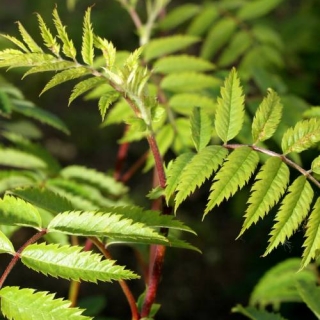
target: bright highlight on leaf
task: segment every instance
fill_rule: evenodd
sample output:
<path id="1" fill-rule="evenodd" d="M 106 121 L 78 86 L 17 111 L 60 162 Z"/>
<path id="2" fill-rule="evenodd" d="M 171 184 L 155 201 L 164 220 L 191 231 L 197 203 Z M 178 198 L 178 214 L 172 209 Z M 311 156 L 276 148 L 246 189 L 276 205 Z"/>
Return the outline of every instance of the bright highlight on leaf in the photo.
<path id="1" fill-rule="evenodd" d="M 115 261 L 109 260 L 101 260 L 104 256 L 87 251 L 83 252 L 81 247 L 75 246 L 60 246 L 56 244 L 48 244 L 42 243 L 40 244 L 34 244 L 30 245 L 23 250 L 21 254 L 21 261 L 28 267 L 38 272 L 55 277 L 78 281 L 82 280 L 96 283 L 98 281 L 105 281 L 137 279 L 139 276 L 130 271 L 126 270 L 121 266 L 114 265 Z"/>
<path id="2" fill-rule="evenodd" d="M 8 319 L 21 320 L 26 320 L 24 319 L 33 320 L 45 319 L 56 320 L 91 320 L 93 318 L 82 315 L 83 310 L 76 308 L 71 308 L 71 302 L 60 298 L 58 299 L 54 299 L 55 295 L 40 291 L 36 292 L 32 289 L 22 289 L 18 287 L 11 287 L 7 286 L 0 290 L 1 304 L 1 311 Z"/>
<path id="3" fill-rule="evenodd" d="M 14 249 L 13 245 L 6 235 L 1 231 L 0 232 L 0 253 L 6 253 L 13 254 L 15 253 L 15 249 Z"/>
<path id="4" fill-rule="evenodd" d="M 274 133 L 281 119 L 282 109 L 282 105 L 279 97 L 273 90 L 269 89 L 267 97 L 263 100 L 258 109 L 253 120 L 252 127 L 252 136 L 255 145 L 259 141 L 264 141 L 270 138 Z"/>
<path id="5" fill-rule="evenodd" d="M 275 248 L 280 244 L 284 244 L 287 239 L 296 231 L 301 223 L 305 218 L 309 212 L 310 206 L 314 193 L 309 183 L 304 176 L 300 176 L 291 184 L 286 195 L 281 204 L 281 206 L 276 216 L 272 231 L 271 230 L 270 235 L 269 244 L 263 256 L 265 256 L 271 252 Z"/>
<path id="6" fill-rule="evenodd" d="M 218 104 L 216 112 L 215 126 L 216 132 L 220 139 L 225 143 L 234 138 L 240 131 L 242 127 L 244 119 L 244 98 L 242 88 L 235 68 L 233 68 L 225 81 L 224 85 L 221 89 L 221 97 L 218 98 Z"/>
<path id="7" fill-rule="evenodd" d="M 94 53 L 94 49 L 93 45 L 94 37 L 93 30 L 90 17 L 91 15 L 91 7 L 89 7 L 86 11 L 83 24 L 83 28 L 82 47 L 82 52 L 81 50 L 83 60 L 85 63 L 91 66 L 93 65 Z"/>

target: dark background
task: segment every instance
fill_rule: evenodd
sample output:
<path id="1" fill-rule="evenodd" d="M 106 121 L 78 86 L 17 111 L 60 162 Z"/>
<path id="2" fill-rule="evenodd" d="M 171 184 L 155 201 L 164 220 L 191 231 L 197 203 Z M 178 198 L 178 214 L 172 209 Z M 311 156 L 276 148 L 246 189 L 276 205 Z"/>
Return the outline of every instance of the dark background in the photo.
<path id="1" fill-rule="evenodd" d="M 190 236 L 188 240 L 203 251 L 202 255 L 184 250 L 168 249 L 163 277 L 158 294 L 158 300 L 162 305 L 158 319 L 242 319 L 242 317 L 231 314 L 231 308 L 238 303 L 246 305 L 254 285 L 267 269 L 276 263 L 290 257 L 302 255 L 303 231 L 297 232 L 287 245 L 280 247 L 264 259 L 260 257 L 265 249 L 273 215 L 260 222 L 237 241 L 235 239 L 240 231 L 245 204 L 249 192 L 248 188 L 238 193 L 231 201 L 223 204 L 201 222 L 202 214 L 206 201 L 209 185 L 200 192 L 195 193 L 179 212 L 178 217 L 185 221 L 198 233 L 198 237 Z M 1 73 L 20 88 L 28 99 L 60 116 L 70 128 L 71 136 L 65 136 L 54 130 L 43 126 L 44 133 L 43 144 L 66 165 L 73 163 L 86 165 L 104 171 L 113 170 L 117 148 L 117 140 L 122 136 L 123 126 L 99 129 L 100 119 L 95 102 L 78 99 L 67 109 L 67 101 L 72 85 L 67 84 L 38 97 L 40 91 L 50 76 L 45 74 L 27 77 L 25 81 L 20 81 L 21 75 L 15 72 Z M 281 35 L 285 44 L 286 67 L 279 72 L 287 85 L 289 92 L 297 95 L 310 105 L 320 105 L 320 45 L 320 1 L 284 1 L 276 11 L 266 17 Z M 138 40 L 129 16 L 116 1 L 97 0 L 93 1 L 79 0 L 73 12 L 67 10 L 65 1 L 37 0 L 0 0 L 0 32 L 19 36 L 14 21 L 20 20 L 32 36 L 38 34 L 35 12 L 39 12 L 47 21 L 51 21 L 51 14 L 56 2 L 63 22 L 68 26 L 68 31 L 76 46 L 80 47 L 82 18 L 86 8 L 95 3 L 92 13 L 92 19 L 96 33 L 112 41 L 119 50 L 132 50 L 138 46 Z M 107 301 L 104 313 L 117 319 L 129 319 L 126 302 L 117 284 L 105 284 L 95 285 L 83 284 L 81 288 L 81 297 L 105 294 Z M 27 273 L 23 266 L 16 268 L 9 278 L 8 283 L 25 287 L 29 286 L 42 290 L 57 292 L 59 296 L 67 295 L 68 281 L 59 281 L 59 289 L 56 281 L 48 281 L 44 276 Z M 149 206 L 144 196 L 150 188 L 151 174 L 135 177 L 130 181 L 131 193 L 138 204 Z M 290 319 L 314 319 L 313 315 L 301 304 L 285 304 L 280 311 Z M 124 248 L 113 253 L 118 261 L 128 263 L 135 271 L 134 254 L 130 248 Z M 128 162 L 134 162 L 147 147 L 145 142 L 133 144 L 130 148 Z M 142 284 L 133 280 L 132 285 L 136 296 L 143 291 Z M 16 246 L 23 243 L 26 233 L 15 239 Z M 176 6 L 190 1 L 173 0 L 170 6 Z M 2 270 L 7 262 L 3 261 Z M 205 1 L 193 1 L 197 3 Z"/>

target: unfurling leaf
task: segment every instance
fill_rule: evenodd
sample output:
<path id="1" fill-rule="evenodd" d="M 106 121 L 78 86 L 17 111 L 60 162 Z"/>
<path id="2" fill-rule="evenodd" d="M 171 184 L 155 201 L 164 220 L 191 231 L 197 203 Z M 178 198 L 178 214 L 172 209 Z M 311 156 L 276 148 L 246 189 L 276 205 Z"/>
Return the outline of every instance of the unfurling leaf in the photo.
<path id="1" fill-rule="evenodd" d="M 60 277 L 66 279 L 71 279 L 77 281 L 82 280 L 91 282 L 104 281 L 109 281 L 125 279 L 135 279 L 140 277 L 121 266 L 114 265 L 115 261 L 109 260 L 102 260 L 102 255 L 93 253 L 88 251 L 83 252 L 81 247 L 75 246 L 60 246 L 56 244 L 50 244 L 42 243 L 40 244 L 33 244 L 26 247 L 21 254 L 21 261 L 28 267 L 38 272 L 55 277 Z"/>
<path id="2" fill-rule="evenodd" d="M 301 152 L 311 147 L 316 143 L 320 141 L 320 121 L 314 118 L 311 119 L 299 121 L 294 127 L 287 130 L 283 136 L 281 144 L 282 149 L 284 154 L 287 154 L 293 152 Z"/>
<path id="3" fill-rule="evenodd" d="M 94 53 L 94 46 L 93 48 L 94 37 L 93 30 L 90 17 L 91 15 L 91 7 L 89 7 L 86 11 L 83 24 L 83 28 L 82 47 L 82 52 L 81 50 L 83 60 L 85 63 L 91 66 L 93 65 Z"/>
<path id="4" fill-rule="evenodd" d="M 253 120 L 252 127 L 252 134 L 253 140 L 255 144 L 259 141 L 264 141 L 271 137 L 274 133 L 280 121 L 281 117 L 282 110 L 282 106 L 279 96 L 272 90 L 270 88 L 267 97 L 263 100 L 258 109 Z"/>
<path id="5" fill-rule="evenodd" d="M 21 289 L 18 287 L 12 287 L 6 286 L 0 290 L 1 306 L 1 311 L 8 319 L 21 320 L 26 320 L 24 319 L 33 320 L 45 319 L 56 320 L 91 320 L 93 318 L 82 315 L 83 310 L 78 308 L 71 308 L 71 302 L 60 298 L 58 299 L 54 299 L 54 294 L 49 294 L 48 292 L 36 291 L 32 289 Z"/>
<path id="6" fill-rule="evenodd" d="M 224 85 L 221 89 L 221 97 L 218 98 L 218 104 L 216 112 L 215 126 L 217 134 L 224 143 L 226 143 L 230 140 L 234 138 L 240 131 L 242 127 L 244 119 L 244 98 L 242 88 L 235 68 L 233 68 L 225 81 Z"/>

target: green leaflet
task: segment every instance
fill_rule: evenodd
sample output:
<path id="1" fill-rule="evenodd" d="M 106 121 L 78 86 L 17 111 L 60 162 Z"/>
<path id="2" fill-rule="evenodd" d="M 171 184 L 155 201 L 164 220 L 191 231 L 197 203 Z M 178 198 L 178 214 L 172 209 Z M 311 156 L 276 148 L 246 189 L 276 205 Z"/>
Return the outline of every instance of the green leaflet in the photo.
<path id="1" fill-rule="evenodd" d="M 205 110 L 207 114 L 214 114 L 216 108 L 216 104 L 212 98 L 202 95 L 204 94 L 192 93 L 179 93 L 174 95 L 170 98 L 170 99 L 168 103 L 171 108 L 176 112 L 185 115 L 191 115 L 194 106 L 198 106 Z"/>
<path id="2" fill-rule="evenodd" d="M 35 156 L 28 153 L 17 150 L 10 148 L 4 148 L 0 147 L 0 165 L 28 169 L 45 169 L 46 167 L 46 163 L 41 159 Z"/>
<path id="3" fill-rule="evenodd" d="M 165 191 L 165 195 L 167 204 L 169 204 L 169 202 L 170 198 L 175 191 L 178 184 L 180 180 L 180 177 L 185 167 L 191 160 L 194 156 L 196 154 L 189 152 L 191 153 L 186 153 L 182 154 L 175 159 L 173 163 L 169 166 L 167 173 L 167 178 Z"/>
<path id="4" fill-rule="evenodd" d="M 208 213 L 208 212 L 221 203 L 223 199 L 227 199 L 234 195 L 238 189 L 240 189 L 246 184 L 253 173 L 259 161 L 259 158 L 256 152 L 254 152 L 251 148 L 247 147 L 241 147 L 236 149 L 230 154 L 221 168 L 215 176 L 210 190 L 211 192 L 208 199 L 208 203 L 204 213 L 204 218 Z"/>
<path id="5" fill-rule="evenodd" d="M 320 121 L 316 119 L 312 118 L 313 119 L 299 121 L 294 127 L 287 130 L 283 136 L 281 144 L 282 149 L 284 154 L 287 154 L 293 152 L 301 152 L 309 148 L 316 143 L 320 141 Z"/>
<path id="6" fill-rule="evenodd" d="M 63 44 L 63 45 L 62 49 L 64 54 L 68 57 L 74 60 L 76 59 L 76 53 L 77 53 L 73 43 L 71 39 L 70 41 L 66 30 L 66 28 L 62 23 L 58 13 L 57 8 L 56 7 L 53 11 L 53 21 L 57 31 L 59 37 Z"/>
<path id="7" fill-rule="evenodd" d="M 121 215 L 108 211 L 104 212 L 100 212 L 86 211 L 82 212 L 78 211 L 70 211 L 59 214 L 52 220 L 48 226 L 48 232 L 60 232 L 68 234 L 83 236 L 110 237 L 113 239 L 119 238 L 123 241 L 127 241 L 139 243 L 156 244 L 168 244 L 168 240 L 153 229 L 141 223 L 136 223 L 130 219 L 123 218 Z"/>
<path id="8" fill-rule="evenodd" d="M 283 200 L 280 208 L 275 218 L 275 223 L 272 230 L 270 234 L 269 244 L 263 256 L 265 256 L 271 252 L 275 248 L 280 244 L 283 244 L 297 229 L 308 213 L 313 196 L 313 192 L 312 188 L 307 180 L 305 176 L 299 176 L 290 186 L 287 194 Z"/>
<path id="9" fill-rule="evenodd" d="M 225 143 L 234 138 L 240 131 L 242 127 L 244 119 L 244 98 L 242 88 L 235 68 L 233 68 L 228 76 L 225 81 L 224 85 L 221 89 L 221 97 L 218 98 L 218 104 L 216 112 L 215 126 L 216 132 L 220 139 Z"/>
<path id="10" fill-rule="evenodd" d="M 93 318 L 82 315 L 83 310 L 78 308 L 70 308 L 71 302 L 60 298 L 58 299 L 54 299 L 54 294 L 49 294 L 48 292 L 36 291 L 32 289 L 21 289 L 18 287 L 11 287 L 7 286 L 0 290 L 1 304 L 1 311 L 8 319 L 21 320 L 37 320 L 41 319 L 54 320 L 91 320 Z"/>
<path id="11" fill-rule="evenodd" d="M 75 66 L 74 62 L 68 61 L 51 60 L 53 61 L 51 62 L 47 62 L 38 66 L 36 66 L 31 68 L 26 72 L 25 73 L 22 78 L 24 78 L 29 75 L 32 74 L 41 72 L 54 71 L 58 71 L 75 67 Z"/>
<path id="12" fill-rule="evenodd" d="M 159 28 L 164 31 L 171 30 L 176 27 L 180 25 L 186 21 L 190 19 L 196 14 L 199 12 L 200 8 L 198 5 L 192 4 L 183 4 L 185 5 L 180 5 L 172 10 L 162 19 L 158 25 Z"/>
<path id="13" fill-rule="evenodd" d="M 318 198 L 309 217 L 306 229 L 305 238 L 306 238 L 303 245 L 304 249 L 302 257 L 301 265 L 300 269 L 304 268 L 309 264 L 312 259 L 317 258 L 319 254 L 320 242 L 320 198 Z"/>
<path id="14" fill-rule="evenodd" d="M 31 185 L 35 182 L 34 181 L 28 171 L 16 170 L 1 170 L 0 173 L 0 194 L 1 194 L 8 190 L 19 187 Z"/>
<path id="15" fill-rule="evenodd" d="M 174 56 L 167 56 L 159 59 L 154 63 L 153 68 L 155 72 L 160 73 L 168 74 L 172 73 L 185 72 L 202 72 L 209 71 L 214 69 L 214 65 L 210 62 L 201 58 L 188 55 L 176 55 Z"/>
<path id="16" fill-rule="evenodd" d="M 59 56 L 60 49 L 60 45 L 57 42 L 56 38 L 52 35 L 50 30 L 46 25 L 41 15 L 37 13 L 36 13 L 38 20 L 40 30 L 42 38 L 43 38 L 45 46 L 51 50 L 56 56 Z"/>
<path id="17" fill-rule="evenodd" d="M 11 114 L 12 110 L 12 102 L 7 93 L 0 91 L 0 115 L 8 116 Z"/>
<path id="18" fill-rule="evenodd" d="M 252 136 L 255 145 L 259 141 L 264 141 L 271 137 L 274 133 L 281 119 L 282 111 L 282 105 L 279 97 L 272 89 L 268 89 L 268 94 L 266 98 L 264 98 L 257 111 L 253 120 L 252 127 Z"/>
<path id="19" fill-rule="evenodd" d="M 28 48 L 25 45 L 25 44 L 16 38 L 12 36 L 4 34 L 2 34 L 0 35 L 13 43 L 17 46 L 24 52 L 30 52 Z"/>
<path id="20" fill-rule="evenodd" d="M 220 19 L 217 23 L 213 24 L 205 40 L 201 49 L 200 55 L 202 58 L 210 60 L 216 53 L 220 49 L 227 43 L 234 32 L 237 26 L 237 25 L 234 19 L 228 17 L 226 18 Z"/>
<path id="21" fill-rule="evenodd" d="M 75 85 L 70 96 L 68 104 L 69 106 L 73 100 L 74 100 L 82 94 L 106 82 L 106 79 L 101 77 L 92 77 L 82 81 Z"/>
<path id="22" fill-rule="evenodd" d="M 33 104 L 30 102 L 22 100 L 14 100 L 16 99 L 12 100 L 13 104 L 12 106 L 13 110 L 28 117 L 35 119 L 41 122 L 42 123 L 49 125 L 56 129 L 60 130 L 66 134 L 70 133 L 68 128 L 64 122 L 54 114 L 51 113 L 43 109 L 37 107 Z"/>
<path id="23" fill-rule="evenodd" d="M 12 68 L 23 67 L 28 67 L 39 66 L 39 65 L 51 63 L 56 61 L 56 60 L 52 55 L 41 53 L 24 53 L 26 54 L 14 55 L 11 57 L 1 59 L 0 63 L 0 67 L 8 67 Z"/>
<path id="24" fill-rule="evenodd" d="M 147 44 L 145 45 L 144 54 L 145 59 L 148 61 L 162 56 L 168 54 L 184 49 L 189 46 L 199 41 L 200 39 L 194 36 L 180 35 L 176 35 L 174 36 L 165 37 L 158 39 L 152 40 Z"/>
<path id="25" fill-rule="evenodd" d="M 135 222 L 142 223 L 147 226 L 153 228 L 162 228 L 173 229 L 191 233 L 195 234 L 195 232 L 187 226 L 180 221 L 176 219 L 171 215 L 162 215 L 160 212 L 152 210 L 143 210 L 142 208 L 135 206 L 119 206 L 115 207 L 108 208 L 115 214 L 119 214 L 124 218 L 133 220 Z"/>
<path id="26" fill-rule="evenodd" d="M 0 199 L 0 224 L 8 225 L 12 225 L 25 226 L 36 228 L 41 228 L 42 223 L 41 218 L 37 209 L 32 205 L 18 198 L 12 197 L 14 196 L 5 195 L 3 199 Z"/>
<path id="27" fill-rule="evenodd" d="M 109 91 L 111 92 L 106 93 L 100 97 L 98 104 L 99 109 L 101 116 L 103 122 L 107 111 L 110 106 L 111 105 L 119 99 L 120 95 L 117 91 Z"/>
<path id="28" fill-rule="evenodd" d="M 212 131 L 212 123 L 209 117 L 204 111 L 204 110 L 198 107 L 194 108 L 194 109 L 190 119 L 191 125 L 191 129 L 192 137 L 195 147 L 198 152 L 202 149 L 207 146 L 211 139 Z"/>
<path id="29" fill-rule="evenodd" d="M 98 187 L 100 189 L 112 195 L 118 196 L 123 194 L 127 192 L 127 187 L 122 184 L 114 179 L 114 178 L 103 173 L 83 166 L 72 165 L 65 168 L 60 172 L 61 176 L 66 179 L 71 179 L 77 181 L 88 183 Z"/>
<path id="30" fill-rule="evenodd" d="M 236 33 L 235 34 L 231 39 L 229 44 L 226 49 L 222 52 L 221 56 L 219 57 L 218 64 L 220 67 L 224 67 L 230 65 L 231 65 L 237 61 L 242 54 L 244 54 L 247 49 L 251 46 L 252 42 L 252 37 L 248 32 L 243 30 Z"/>
<path id="31" fill-rule="evenodd" d="M 311 167 L 312 172 L 317 173 L 315 174 L 320 174 L 320 156 L 316 157 L 312 162 Z"/>
<path id="32" fill-rule="evenodd" d="M 251 306 L 247 307 L 243 307 L 243 306 L 239 304 L 232 308 L 232 312 L 237 313 L 239 313 L 251 319 L 252 320 L 287 320 L 284 318 L 279 314 L 274 313 L 265 311 L 266 310 L 260 310 L 256 308 Z"/>
<path id="33" fill-rule="evenodd" d="M 25 29 L 22 24 L 19 21 L 17 22 L 19 30 L 23 40 L 26 44 L 27 45 L 31 52 L 36 53 L 41 53 L 43 52 L 41 48 L 40 48 L 29 34 Z"/>
<path id="34" fill-rule="evenodd" d="M 54 76 L 52 78 L 46 85 L 43 89 L 40 94 L 41 95 L 46 91 L 60 84 L 71 80 L 76 79 L 84 75 L 90 74 L 90 70 L 84 67 L 76 67 L 74 68 L 65 70 L 60 72 Z"/>
<path id="35" fill-rule="evenodd" d="M 250 298 L 250 305 L 257 305 L 262 308 L 266 307 L 268 305 L 272 305 L 274 309 L 279 309 L 281 302 L 301 302 L 301 298 L 297 291 L 296 287 L 293 285 L 296 280 L 304 280 L 310 283 L 317 283 L 317 278 L 316 274 L 312 268 L 307 268 L 299 272 L 297 272 L 300 266 L 301 261 L 297 258 L 292 258 L 281 262 L 266 272 L 255 287 Z"/>
<path id="36" fill-rule="evenodd" d="M 270 27 L 266 25 L 258 24 L 253 27 L 252 31 L 255 38 L 261 43 L 274 46 L 274 47 L 279 49 L 279 50 L 283 49 L 284 45 L 283 41 L 279 33 L 278 33 L 273 29 Z"/>
<path id="37" fill-rule="evenodd" d="M 74 209 L 70 202 L 64 198 L 58 195 L 47 189 L 27 188 L 20 188 L 9 191 L 14 195 L 24 200 L 29 202 L 35 206 L 42 208 L 46 210 L 55 214 L 65 211 Z"/>
<path id="38" fill-rule="evenodd" d="M 320 309 L 319 305 L 320 295 L 320 288 L 314 283 L 308 282 L 304 280 L 297 280 L 296 282 L 296 286 L 299 293 L 302 299 L 313 313 L 316 315 L 317 319 L 319 319 L 320 317 Z"/>
<path id="39" fill-rule="evenodd" d="M 221 84 L 220 79 L 202 73 L 192 72 L 181 72 L 179 73 L 173 73 L 168 75 L 164 77 L 160 85 L 162 89 L 174 92 L 191 92 L 200 91 L 206 89 L 219 88 Z"/>
<path id="40" fill-rule="evenodd" d="M 228 153 L 226 149 L 220 146 L 209 146 L 202 149 L 184 166 L 183 170 L 178 178 L 179 180 L 176 189 L 177 193 L 175 197 L 175 212 L 178 207 L 186 197 L 192 193 L 196 188 L 201 186 L 204 182 L 207 179 L 216 171 L 221 164 Z M 180 165 L 180 161 L 178 164 Z"/>
<path id="41" fill-rule="evenodd" d="M 243 20 L 249 20 L 258 18 L 267 14 L 279 5 L 283 0 L 271 0 L 267 1 L 261 0 L 256 0 L 258 1 L 249 2 L 244 5 L 239 11 L 238 13 L 238 17 Z"/>
<path id="42" fill-rule="evenodd" d="M 200 36 L 206 32 L 206 31 L 218 17 L 219 15 L 219 11 L 218 11 L 216 6 L 209 3 L 208 4 L 203 6 L 200 12 L 193 20 L 190 24 L 187 30 L 187 34 L 193 35 L 196 36 Z"/>
<path id="43" fill-rule="evenodd" d="M 12 133 L 8 132 L 10 133 L 4 133 L 3 136 L 21 150 L 21 151 L 26 152 L 40 159 L 44 162 L 46 163 L 46 167 L 49 173 L 57 174 L 60 170 L 61 169 L 59 164 L 57 160 L 44 148 L 38 144 L 34 143 L 20 135 Z"/>
<path id="44" fill-rule="evenodd" d="M 93 41 L 94 37 L 93 30 L 90 17 L 91 15 L 91 7 L 89 7 L 86 11 L 84 18 L 83 25 L 82 49 L 81 51 L 83 60 L 86 64 L 91 66 L 93 65 L 94 53 Z"/>
<path id="45" fill-rule="evenodd" d="M 26 247 L 21 254 L 21 260 L 24 265 L 38 272 L 55 277 L 78 281 L 82 280 L 97 283 L 98 280 L 101 281 L 126 280 L 139 278 L 139 276 L 121 266 L 114 265 L 115 261 L 109 260 L 100 260 L 104 257 L 99 254 L 95 254 L 88 251 L 80 251 L 84 248 L 76 246 L 60 246 L 56 244 L 50 244 L 42 243 L 40 244 L 33 244 Z"/>
<path id="46" fill-rule="evenodd" d="M 245 230 L 249 228 L 252 224 L 257 222 L 259 218 L 263 218 L 280 199 L 284 193 L 289 182 L 289 170 L 286 164 L 283 163 L 279 157 L 270 157 L 265 163 L 255 178 L 255 182 L 251 189 L 251 194 L 248 203 L 249 205 L 244 216 L 245 220 L 238 238 L 243 234 Z"/>
<path id="47" fill-rule="evenodd" d="M 0 253 L 4 253 L 15 254 L 15 250 L 12 243 L 11 242 L 5 234 L 1 231 L 0 232 Z"/>
<path id="48" fill-rule="evenodd" d="M 105 63 L 107 69 L 111 70 L 115 64 L 116 58 L 120 55 L 116 56 L 116 49 L 113 44 L 105 39 L 103 39 L 98 36 L 94 35 L 94 46 L 102 51 L 104 59 L 104 63 Z"/>

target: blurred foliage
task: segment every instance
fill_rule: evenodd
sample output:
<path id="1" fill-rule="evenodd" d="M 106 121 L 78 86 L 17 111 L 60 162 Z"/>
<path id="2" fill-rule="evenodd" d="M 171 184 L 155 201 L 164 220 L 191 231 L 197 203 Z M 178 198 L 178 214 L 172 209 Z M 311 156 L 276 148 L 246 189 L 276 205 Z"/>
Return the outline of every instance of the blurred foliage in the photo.
<path id="1" fill-rule="evenodd" d="M 244 11 L 236 17 L 234 13 L 245 3 L 254 2 L 262 4 L 267 1 L 236 1 L 232 0 L 218 1 L 192 1 L 172 0 L 168 8 L 168 14 L 155 31 L 155 36 L 183 33 L 200 36 L 203 40 L 190 49 L 189 53 L 208 59 L 215 66 L 214 75 L 221 79 L 232 65 L 236 65 L 245 85 L 245 90 L 250 99 L 249 107 L 252 114 L 269 86 L 281 93 L 287 127 L 296 122 L 311 106 L 320 106 L 320 48 L 317 41 L 320 30 L 320 3 L 316 0 L 304 0 L 280 1 L 272 11 L 252 16 Z M 200 258 L 193 253 L 181 251 L 169 253 L 158 298 L 166 308 L 161 309 L 161 319 L 195 319 L 225 319 L 231 308 L 237 303 L 247 304 L 249 295 L 256 282 L 269 267 L 287 257 L 300 256 L 301 233 L 297 233 L 289 245 L 282 248 L 268 258 L 258 258 L 263 251 L 270 221 L 264 221 L 235 243 L 234 239 L 240 229 L 243 206 L 243 199 L 247 198 L 248 189 L 245 189 L 227 204 L 223 203 L 219 210 L 204 223 L 198 222 L 202 210 L 197 209 L 205 205 L 205 195 L 201 192 L 194 194 L 188 203 L 183 205 L 179 216 L 190 221 L 199 235 L 196 245 L 206 253 Z M 43 138 L 31 122 L 20 122 L 31 129 L 26 129 L 32 138 L 36 137 L 64 163 L 69 164 L 74 162 L 106 170 L 113 168 L 117 140 L 121 138 L 122 130 L 113 126 L 105 126 L 104 130 L 96 129 L 100 122 L 99 115 L 92 107 L 95 103 L 79 100 L 69 109 L 65 108 L 71 86 L 67 85 L 56 91 L 37 97 L 49 77 L 44 74 L 20 83 L 20 70 L 13 73 L 0 72 L 9 80 L 18 86 L 28 99 L 62 117 L 68 125 L 71 134 L 68 138 L 44 126 Z M 112 41 L 119 50 L 132 50 L 138 46 L 139 40 L 129 16 L 116 1 L 96 0 L 92 16 L 96 33 Z M 52 0 L 17 0 L 13 1 L 1 0 L 0 9 L 1 33 L 16 34 L 15 20 L 22 21 L 31 34 L 36 34 L 33 12 L 40 12 L 43 17 L 50 21 L 52 10 L 57 2 Z M 79 25 L 85 9 L 93 4 L 92 0 L 58 1 L 59 11 L 78 47 L 81 40 Z M 282 314 L 289 319 L 311 319 L 315 317 L 302 305 L 284 304 L 281 308 Z M 138 203 L 147 201 L 142 197 L 149 188 L 148 176 L 143 179 L 134 177 L 129 184 L 135 186 L 134 194 Z M 130 151 L 130 160 L 135 161 L 145 146 L 143 142 L 134 143 Z M 299 160 L 306 166 L 317 150 Z M 176 108 L 177 112 L 187 113 L 180 103 Z M 174 11 L 188 4 L 188 8 L 184 12 Z M 214 98 L 217 94 L 217 89 L 207 94 Z M 15 114 L 14 119 L 25 121 L 23 117 Z M 0 47 L 6 46 L 7 42 L 1 38 Z M 159 74 L 167 72 L 158 65 Z M 170 98 L 174 98 L 177 92 L 169 92 Z M 232 319 L 237 319 L 237 315 L 232 315 Z M 144 15 L 142 5 L 139 9 Z M 157 67 L 151 60 L 150 65 Z M 178 83 L 176 77 L 172 83 Z"/>

